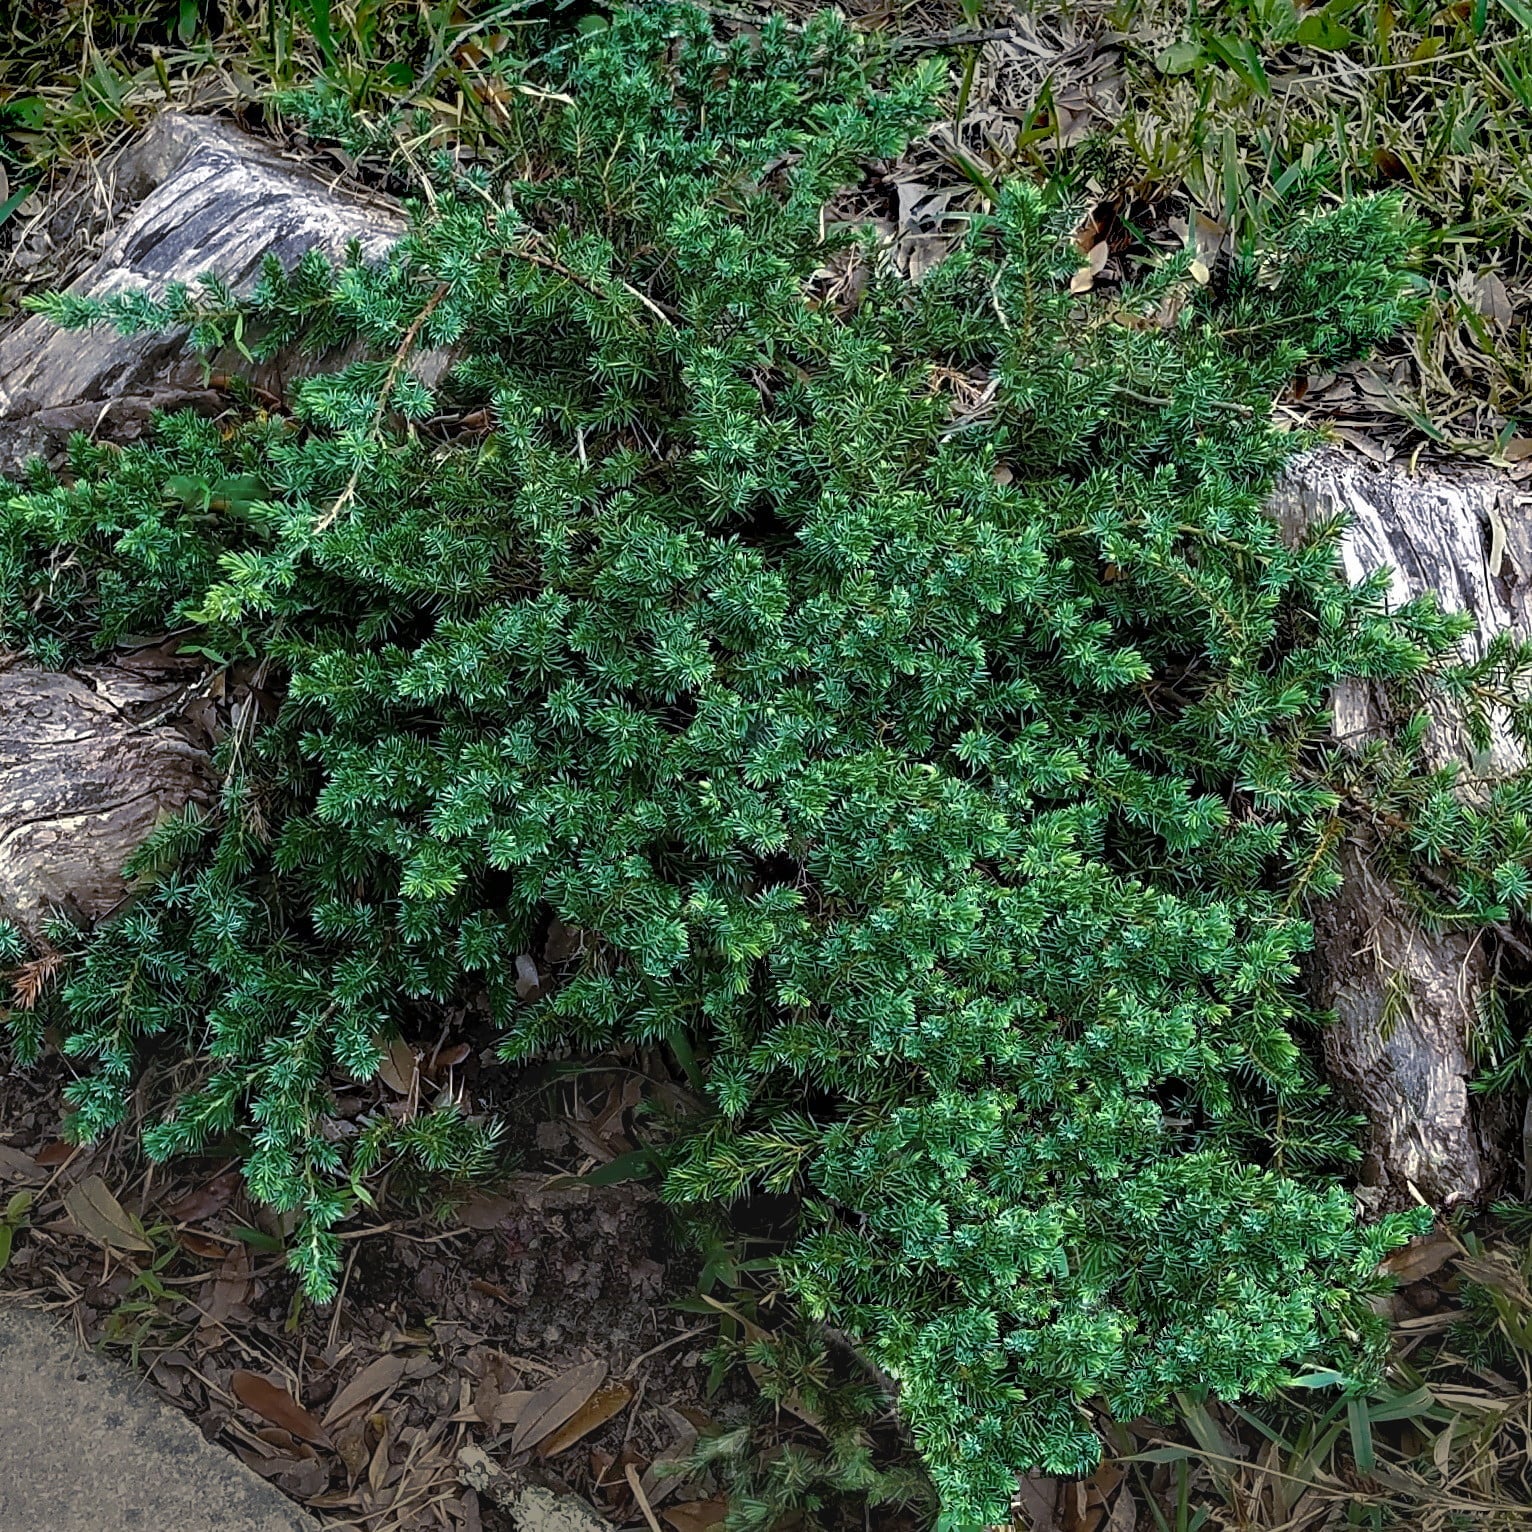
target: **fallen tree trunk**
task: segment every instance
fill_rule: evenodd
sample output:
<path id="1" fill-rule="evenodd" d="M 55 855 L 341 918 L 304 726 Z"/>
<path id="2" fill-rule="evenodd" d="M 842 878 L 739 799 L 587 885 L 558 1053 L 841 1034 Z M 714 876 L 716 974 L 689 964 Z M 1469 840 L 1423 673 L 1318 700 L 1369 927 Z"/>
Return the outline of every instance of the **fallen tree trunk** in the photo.
<path id="1" fill-rule="evenodd" d="M 1505 1178 L 1504 1124 L 1484 1118 L 1504 1110 L 1470 1095 L 1472 1033 L 1493 978 L 1489 945 L 1480 933 L 1429 931 L 1396 887 L 1378 872 L 1364 832 L 1343 848 L 1344 887 L 1315 911 L 1316 945 L 1311 979 L 1319 1002 L 1335 1014 L 1322 1042 L 1329 1072 L 1369 1124 L 1362 1192 L 1377 1206 L 1400 1207 L 1422 1200 L 1439 1209 L 1482 1200 Z M 1487 471 L 1413 474 L 1377 468 L 1343 451 L 1323 450 L 1297 460 L 1278 487 L 1272 506 L 1290 536 L 1338 515 L 1349 523 L 1342 545 L 1343 570 L 1354 581 L 1388 567 L 1393 573 L 1389 599 L 1395 607 L 1431 591 L 1445 610 L 1471 613 L 1477 626 L 1464 642 L 1465 657 L 1476 658 L 1499 632 L 1532 638 L 1532 496 L 1521 495 L 1507 478 Z M 1461 717 L 1438 704 L 1426 746 L 1434 764 L 1464 761 L 1475 778 L 1506 776 L 1526 765 L 1523 751 L 1502 727 L 1495 730 L 1488 751 L 1474 751 Z M 1339 739 L 1356 745 L 1381 735 L 1390 721 L 1386 700 L 1370 685 L 1348 682 L 1334 697 L 1334 729 Z"/>
<path id="2" fill-rule="evenodd" d="M 1468 1033 L 1492 975 L 1485 945 L 1466 935 L 1431 935 L 1376 869 L 1361 838 L 1346 847 L 1347 888 L 1316 914 L 1315 990 L 1336 1017 L 1323 1042 L 1329 1070 L 1370 1123 L 1363 1197 L 1394 1206 L 1422 1197 L 1439 1207 L 1481 1199 L 1503 1174 L 1495 1133 L 1474 1118 Z M 206 789 L 205 761 L 168 718 L 148 727 L 143 718 L 176 689 L 123 704 L 121 675 L 108 666 L 83 676 L 53 677 L 14 668 L 0 678 L 0 911 L 34 929 L 49 906 L 99 919 L 122 898 L 119 864 L 160 814 Z M 315 243 L 338 255 L 351 238 L 375 255 L 397 238 L 404 224 L 396 208 L 338 193 L 274 151 L 215 121 L 163 115 L 118 170 L 142 199 L 74 290 L 97 295 L 220 272 L 237 288 L 249 285 L 267 253 L 288 264 Z M 1532 636 L 1532 521 L 1508 482 L 1490 474 L 1412 476 L 1326 450 L 1295 462 L 1274 499 L 1274 511 L 1292 533 L 1338 513 L 1350 519 L 1343 560 L 1353 579 L 1390 565 L 1398 602 L 1432 589 L 1447 607 L 1472 612 L 1479 625 L 1478 646 L 1503 629 Z M 64 335 L 35 317 L 0 338 L 0 472 L 15 472 L 32 453 L 58 465 L 72 430 L 123 441 L 146 430 L 155 409 L 188 405 L 211 413 L 222 405 L 179 336 Z M 1349 686 L 1335 698 L 1336 732 L 1360 741 L 1385 724 L 1382 701 L 1364 686 Z M 289 355 L 263 366 L 252 381 L 279 396 L 307 364 Z M 1467 745 L 1460 719 L 1439 716 L 1433 744 L 1442 759 L 1461 757 Z M 1523 765 L 1514 741 L 1501 734 L 1475 768 L 1490 775 Z"/>
<path id="3" fill-rule="evenodd" d="M 117 166 L 117 180 L 141 197 L 94 264 L 68 290 L 99 298 L 139 286 L 158 291 L 171 282 L 191 283 L 204 272 L 217 272 L 237 291 L 248 291 L 268 254 L 290 267 L 311 246 L 339 257 L 354 238 L 369 255 L 381 254 L 400 235 L 405 223 L 397 207 L 339 192 L 276 151 L 213 119 L 163 113 Z M 107 329 L 65 334 L 42 316 L 31 316 L 0 339 L 0 473 L 15 474 L 32 455 L 58 466 L 72 430 L 121 442 L 145 431 L 153 410 L 187 406 L 213 411 L 222 401 L 205 387 L 207 368 L 185 348 L 185 332 L 124 336 Z M 289 353 L 255 369 L 251 381 L 275 395 L 314 363 Z M 252 371 L 237 355 L 211 360 L 210 370 Z"/>
<path id="4" fill-rule="evenodd" d="M 168 721 L 199 666 L 156 656 L 96 667 L 85 677 L 8 665 L 0 671 L 0 918 L 19 925 L 35 940 L 52 912 L 89 922 L 108 916 L 125 898 L 121 866 L 161 818 L 192 800 L 205 800 L 210 783 L 206 754 Z"/>

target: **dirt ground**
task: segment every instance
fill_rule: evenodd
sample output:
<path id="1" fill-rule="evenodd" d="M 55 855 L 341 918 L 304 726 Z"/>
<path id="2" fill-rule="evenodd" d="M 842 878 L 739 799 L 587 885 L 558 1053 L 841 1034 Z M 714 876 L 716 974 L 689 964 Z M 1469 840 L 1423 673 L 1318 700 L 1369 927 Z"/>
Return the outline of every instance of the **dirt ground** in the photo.
<path id="1" fill-rule="evenodd" d="M 332 1524 L 389 1532 L 418 1528 L 510 1528 L 497 1504 L 526 1482 L 582 1497 L 609 1525 L 665 1525 L 678 1532 L 708 1527 L 723 1515 L 711 1477 L 665 1474 L 706 1433 L 742 1419 L 743 1407 L 729 1381 L 709 1396 L 707 1353 L 723 1316 L 677 1311 L 673 1300 L 696 1290 L 696 1257 L 680 1248 L 676 1224 L 649 1188 L 635 1180 L 593 1187 L 575 1179 L 633 1149 L 631 1115 L 642 1094 L 634 1070 L 589 1070 L 558 1081 L 498 1078 L 508 1072 L 459 1046 L 414 1059 L 415 1079 L 378 1082 L 347 1111 L 397 1110 L 431 1073 L 462 1072 L 461 1088 L 520 1105 L 510 1158 L 520 1163 L 495 1192 L 477 1191 L 445 1205 L 422 1207 L 410 1189 L 383 1186 L 376 1214 L 342 1232 L 347 1248 L 340 1298 L 321 1308 L 304 1302 L 282 1260 L 283 1226 L 247 1200 L 232 1158 L 153 1170 L 134 1155 L 130 1128 L 95 1148 L 72 1149 L 61 1136 L 65 1065 L 55 1058 L 29 1074 L 0 1074 L 0 1209 L 29 1192 L 0 1281 L 0 1301 L 64 1310 L 83 1340 L 131 1357 L 161 1393 L 255 1469 Z"/>

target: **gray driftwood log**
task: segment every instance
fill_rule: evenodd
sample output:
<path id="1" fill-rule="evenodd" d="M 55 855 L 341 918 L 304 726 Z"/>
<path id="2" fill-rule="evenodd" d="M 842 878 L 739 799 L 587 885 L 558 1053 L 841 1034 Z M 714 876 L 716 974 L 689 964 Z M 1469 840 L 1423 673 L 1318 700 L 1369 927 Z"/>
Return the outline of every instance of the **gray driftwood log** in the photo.
<path id="1" fill-rule="evenodd" d="M 1324 1040 L 1329 1069 L 1370 1123 L 1364 1195 L 1395 1206 L 1421 1196 L 1439 1207 L 1483 1197 L 1501 1173 L 1492 1139 L 1476 1120 L 1469 1091 L 1468 1028 L 1489 976 L 1485 951 L 1469 937 L 1428 935 L 1372 867 L 1361 841 L 1347 847 L 1348 884 L 1342 896 L 1318 911 L 1313 983 L 1337 1019 Z M 111 910 L 124 891 L 115 870 L 159 814 L 204 788 L 203 761 L 168 719 L 146 727 L 142 713 L 162 706 L 141 689 L 125 702 L 122 678 L 108 669 L 65 678 L 14 669 L 0 675 L 0 909 L 34 926 L 42 910 L 61 903 L 93 917 Z M 246 285 L 268 252 L 289 264 L 315 242 L 337 254 L 352 237 L 376 254 L 403 228 L 397 210 L 334 190 L 273 150 L 215 121 L 163 115 L 118 169 L 138 202 L 75 289 L 93 294 L 193 278 L 209 268 Z M 1484 636 L 1505 628 L 1532 635 L 1532 519 L 1507 482 L 1487 474 L 1461 477 L 1383 470 L 1328 450 L 1299 460 L 1275 497 L 1275 513 L 1294 530 L 1339 511 L 1351 519 L 1344 560 L 1353 577 L 1391 565 L 1397 600 L 1433 589 L 1447 606 L 1473 612 Z M 35 317 L 0 338 L 0 472 L 14 472 L 34 452 L 58 462 L 72 429 L 123 441 L 142 432 L 154 408 L 187 403 L 211 411 L 222 405 L 178 337 L 63 336 Z M 1336 699 L 1337 731 L 1359 740 L 1382 723 L 1377 699 L 1364 688 L 1346 688 Z M 1477 769 L 1490 774 L 1521 764 L 1512 742 L 1500 738 Z M 255 381 L 279 394 L 302 363 L 279 357 Z M 1438 719 L 1436 746 L 1446 758 L 1464 745 L 1455 719 Z"/>
<path id="2" fill-rule="evenodd" d="M 96 261 L 69 290 L 98 297 L 145 285 L 154 290 L 213 270 L 239 290 L 248 290 L 268 253 L 289 266 L 313 245 L 339 257 L 353 238 L 374 256 L 385 250 L 405 227 L 400 211 L 381 201 L 367 202 L 332 188 L 269 147 L 214 119 L 163 113 L 117 166 L 118 183 L 141 198 Z M 212 411 L 221 401 L 204 386 L 204 366 L 186 350 L 184 333 L 124 337 L 105 329 L 83 334 L 61 332 L 43 316 L 31 316 L 0 339 L 0 473 L 15 473 L 30 455 L 58 462 L 73 430 L 123 441 L 143 433 L 153 409 L 188 405 Z M 279 357 L 256 373 L 255 383 L 278 394 L 304 364 L 298 357 Z"/>
<path id="3" fill-rule="evenodd" d="M 207 756 L 168 721 L 198 667 L 160 657 L 130 657 L 78 676 L 0 663 L 0 915 L 36 937 L 52 911 L 93 922 L 109 914 L 125 897 L 122 862 L 163 816 L 208 792 Z"/>
<path id="4" fill-rule="evenodd" d="M 1320 1002 L 1336 1014 L 1323 1043 L 1329 1072 L 1369 1122 L 1363 1189 L 1384 1206 L 1406 1206 L 1421 1198 L 1439 1209 L 1484 1198 L 1505 1174 L 1498 1126 L 1486 1123 L 1470 1090 L 1469 1036 L 1491 975 L 1486 943 L 1477 934 L 1427 932 L 1398 891 L 1378 874 L 1360 835 L 1344 847 L 1345 888 L 1317 910 L 1313 979 Z M 1389 599 L 1399 605 L 1430 590 L 1446 610 L 1471 612 L 1478 625 L 1463 647 L 1472 658 L 1500 631 L 1532 638 L 1532 496 L 1521 495 L 1507 477 L 1487 471 L 1448 474 L 1378 468 L 1339 450 L 1308 453 L 1291 467 L 1272 506 L 1290 534 L 1339 513 L 1349 522 L 1342 549 L 1344 570 L 1353 581 L 1385 567 L 1393 571 Z M 1507 734 L 1497 730 L 1487 753 L 1475 754 L 1459 717 L 1438 709 L 1427 746 L 1436 762 L 1465 761 L 1469 777 L 1494 778 L 1525 765 L 1522 752 Z M 1380 734 L 1387 721 L 1383 700 L 1366 684 L 1347 684 L 1334 698 L 1335 734 L 1355 744 Z"/>

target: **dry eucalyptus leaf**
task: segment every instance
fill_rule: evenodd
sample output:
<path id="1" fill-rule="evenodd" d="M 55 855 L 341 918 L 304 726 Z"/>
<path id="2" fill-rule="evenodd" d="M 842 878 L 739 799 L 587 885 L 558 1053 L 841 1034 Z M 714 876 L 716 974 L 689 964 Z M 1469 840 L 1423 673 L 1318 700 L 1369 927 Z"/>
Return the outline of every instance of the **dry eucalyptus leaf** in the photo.
<path id="1" fill-rule="evenodd" d="M 535 1396 L 532 1390 L 513 1390 L 500 1394 L 497 1400 L 493 1424 L 498 1429 L 505 1429 L 515 1426 L 526 1411 L 528 1404 Z"/>
<path id="2" fill-rule="evenodd" d="M 1098 240 L 1090 249 L 1086 256 L 1086 263 L 1077 270 L 1070 281 L 1070 291 L 1079 294 L 1089 291 L 1092 287 L 1095 279 L 1105 267 L 1111 251 L 1106 241 Z"/>
<path id="3" fill-rule="evenodd" d="M 668 1524 L 673 1532 L 708 1532 L 714 1528 L 722 1526 L 728 1510 L 728 1502 L 722 1496 L 707 1500 L 695 1500 L 671 1507 L 661 1512 L 661 1519 Z"/>
<path id="4" fill-rule="evenodd" d="M 1446 1233 L 1433 1233 L 1413 1240 L 1386 1256 L 1381 1263 L 1382 1269 L 1392 1275 L 1403 1285 L 1409 1285 L 1435 1273 L 1459 1252 L 1457 1244 Z M 1496 572 L 1496 567 L 1492 562 L 1491 573 Z"/>
<path id="5" fill-rule="evenodd" d="M 410 1095 L 417 1072 L 417 1060 L 414 1050 L 401 1038 L 396 1037 L 388 1045 L 378 1069 L 378 1074 L 390 1088 L 400 1095 Z"/>
<path id="6" fill-rule="evenodd" d="M 516 974 L 515 987 L 519 999 L 534 998 L 540 989 L 541 980 L 537 966 L 530 955 L 524 953 L 517 956 L 515 960 Z"/>
<path id="7" fill-rule="evenodd" d="M 376 1359 L 355 1376 L 334 1398 L 324 1416 L 324 1423 L 327 1427 L 363 1405 L 370 1403 L 396 1385 L 405 1374 L 405 1359 L 398 1355 L 388 1355 Z"/>
<path id="8" fill-rule="evenodd" d="M 1135 1500 L 1130 1488 L 1125 1484 L 1119 1492 L 1111 1513 L 1102 1532 L 1133 1532 L 1137 1525 L 1137 1509 Z"/>
<path id="9" fill-rule="evenodd" d="M 92 1175 L 64 1194 L 63 1202 L 70 1219 L 81 1232 L 113 1248 L 147 1253 L 152 1251 L 152 1246 L 144 1237 L 139 1222 L 126 1212 L 98 1175 Z"/>
<path id="10" fill-rule="evenodd" d="M 595 1361 L 568 1370 L 540 1388 L 526 1404 L 514 1432 L 512 1450 L 518 1452 L 542 1440 L 569 1420 L 601 1386 L 606 1377 L 606 1363 Z"/>
<path id="11" fill-rule="evenodd" d="M 619 1413 L 631 1400 L 634 1391 L 628 1383 L 617 1382 L 597 1389 L 564 1424 L 542 1440 L 537 1449 L 537 1456 L 544 1458 L 552 1458 L 562 1453 Z"/>
<path id="12" fill-rule="evenodd" d="M 1189 267 L 1190 274 L 1195 282 L 1199 285 L 1205 286 L 1210 282 L 1211 274 L 1209 265 L 1201 259 L 1197 258 L 1192 260 Z"/>
<path id="13" fill-rule="evenodd" d="M 1481 275 L 1473 280 L 1468 290 L 1470 300 L 1481 315 L 1497 325 L 1508 325 L 1514 316 L 1514 305 L 1504 283 L 1497 273 L 1489 272 Z"/>
<path id="14" fill-rule="evenodd" d="M 340 1457 L 346 1468 L 349 1482 L 354 1484 L 367 1467 L 370 1455 L 366 1439 L 368 1422 L 364 1416 L 358 1416 L 344 1422 L 334 1437 L 334 1449 Z"/>
<path id="15" fill-rule="evenodd" d="M 240 1185 L 239 1171 L 231 1169 L 223 1172 L 205 1185 L 192 1191 L 167 1207 L 164 1212 L 176 1223 L 190 1223 L 197 1222 L 225 1208 Z"/>
<path id="16" fill-rule="evenodd" d="M 327 1447 L 331 1445 L 330 1438 L 319 1420 L 283 1389 L 257 1374 L 240 1368 L 230 1375 L 229 1390 L 239 1402 L 269 1422 L 290 1432 L 294 1437 Z"/>
<path id="17" fill-rule="evenodd" d="M 48 1177 L 47 1170 L 38 1164 L 30 1154 L 6 1145 L 0 1145 L 0 1184 L 34 1185 L 46 1181 Z"/>

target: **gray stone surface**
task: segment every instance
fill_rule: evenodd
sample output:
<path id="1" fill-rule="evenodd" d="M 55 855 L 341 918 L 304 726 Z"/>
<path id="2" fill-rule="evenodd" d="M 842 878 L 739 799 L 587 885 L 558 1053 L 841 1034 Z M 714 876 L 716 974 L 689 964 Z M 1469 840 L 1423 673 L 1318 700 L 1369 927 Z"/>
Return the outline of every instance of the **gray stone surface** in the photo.
<path id="1" fill-rule="evenodd" d="M 82 1350 L 49 1316 L 8 1305 L 0 1309 L 0 1532 L 318 1532 L 318 1525 L 220 1446 L 206 1442 L 188 1419 L 161 1402 L 130 1370 Z"/>

